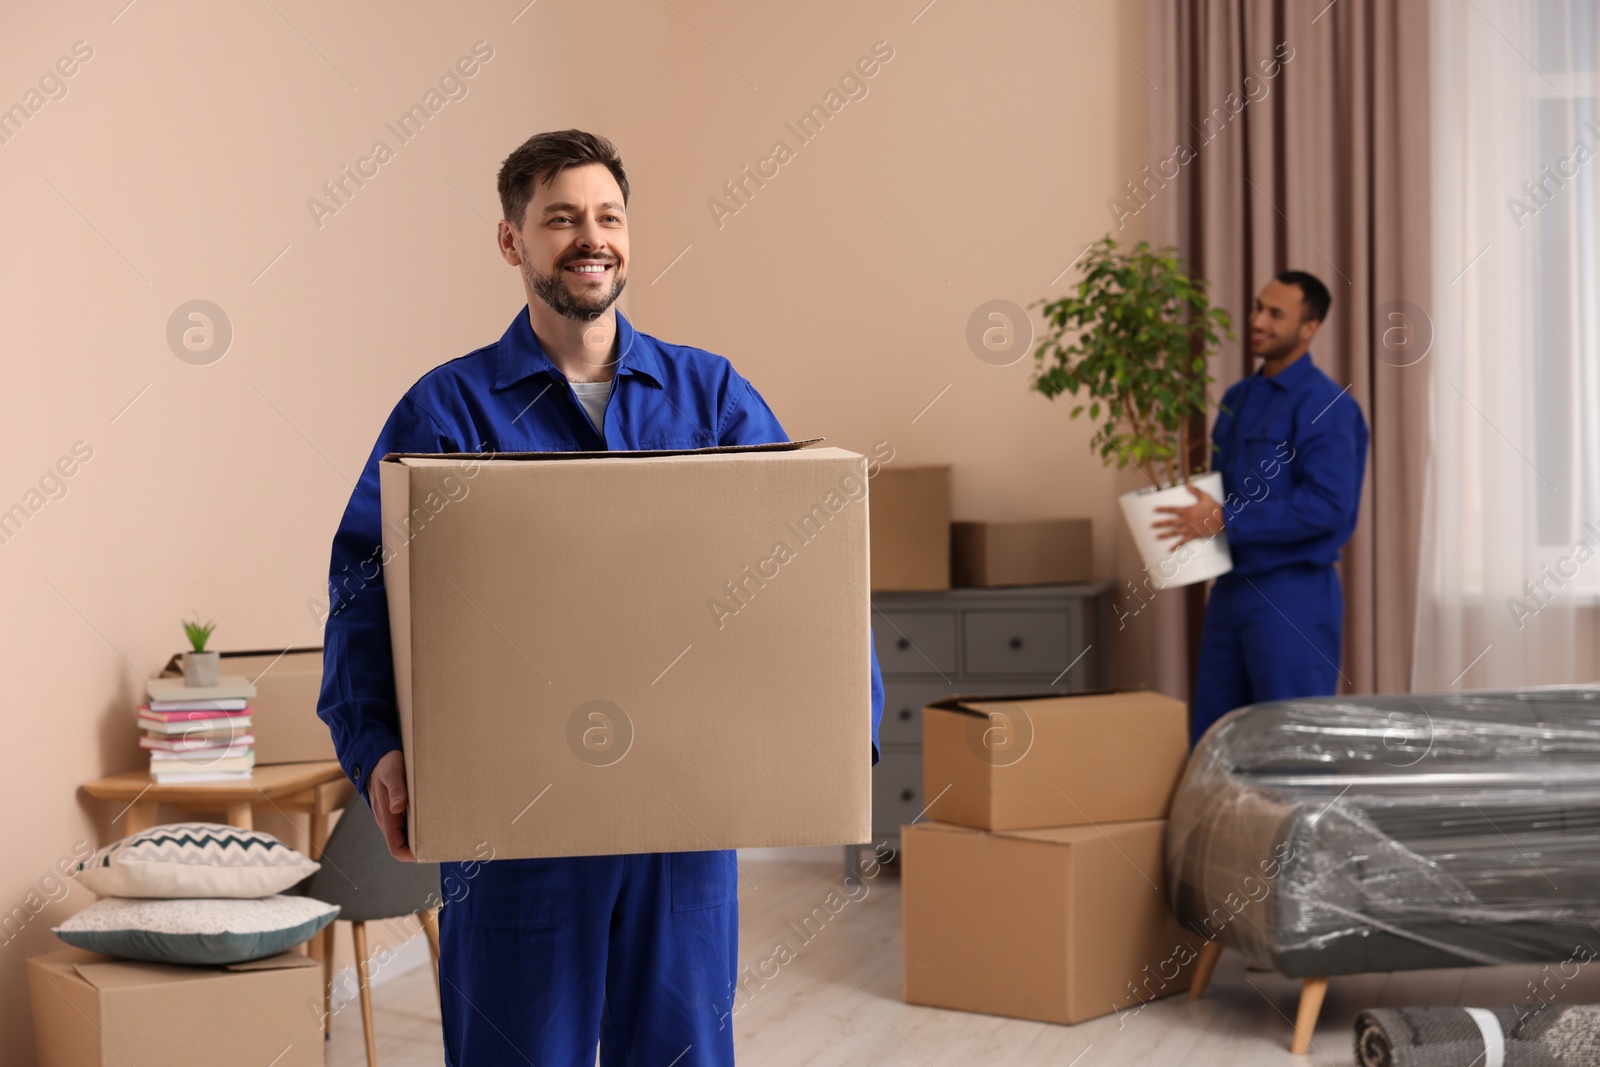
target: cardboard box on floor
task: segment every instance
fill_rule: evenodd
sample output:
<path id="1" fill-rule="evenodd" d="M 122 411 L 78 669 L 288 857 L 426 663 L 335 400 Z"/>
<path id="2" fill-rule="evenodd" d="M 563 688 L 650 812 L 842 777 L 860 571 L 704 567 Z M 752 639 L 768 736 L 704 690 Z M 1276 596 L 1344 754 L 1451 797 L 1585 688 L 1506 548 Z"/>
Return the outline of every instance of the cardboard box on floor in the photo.
<path id="1" fill-rule="evenodd" d="M 1149 1001 L 1187 989 L 1202 940 L 1182 929 L 1170 912 L 1165 893 L 1163 846 L 1165 819 L 1077 827 L 992 833 L 937 823 L 920 823 L 902 827 L 902 891 L 905 1000 L 909 1003 L 1068 1024 L 1111 1013 L 1136 1011 Z"/>
<path id="2" fill-rule="evenodd" d="M 880 466 L 871 480 L 871 589 L 887 591 L 937 591 L 951 588 L 950 531 L 951 497 L 950 466 L 900 467 Z"/>
<path id="3" fill-rule="evenodd" d="M 429 456 L 391 454 L 380 464 L 386 583 L 409 796 L 408 841 L 421 862 L 858 843 L 870 840 L 870 694 L 866 457 L 838 449 L 795 445 L 693 451 Z"/>
<path id="4" fill-rule="evenodd" d="M 1186 705 L 1156 692 L 1134 690 L 1066 695 L 1055 693 L 1000 698 L 954 697 L 927 706 L 923 718 L 924 795 L 930 799 L 928 818 L 976 828 L 1002 830 L 1071 826 L 1118 821 L 1165 818 L 1189 752 Z"/>
<path id="5" fill-rule="evenodd" d="M 180 1067 L 214 1067 L 218 1064 L 271 1064 L 275 1067 L 321 1067 L 324 1061 L 322 966 L 303 955 L 290 951 L 262 960 L 227 966 L 188 966 L 128 961 L 71 947 L 28 959 L 29 987 L 38 1067 L 126 1067 L 127 1063 Z"/>
<path id="6" fill-rule="evenodd" d="M 1093 578 L 1092 521 L 1083 517 L 1050 520 L 993 522 L 957 521 L 951 526 L 951 557 L 952 583 L 959 587 L 994 587 L 1085 582 Z"/>
<path id="7" fill-rule="evenodd" d="M 337 758 L 329 729 L 315 713 L 322 679 L 323 653 L 319 646 L 266 651 L 221 651 L 221 673 L 241 675 L 254 681 L 257 693 L 250 701 L 257 765 L 332 760 Z M 162 671 L 163 676 L 181 676 L 180 656 L 174 655 Z"/>

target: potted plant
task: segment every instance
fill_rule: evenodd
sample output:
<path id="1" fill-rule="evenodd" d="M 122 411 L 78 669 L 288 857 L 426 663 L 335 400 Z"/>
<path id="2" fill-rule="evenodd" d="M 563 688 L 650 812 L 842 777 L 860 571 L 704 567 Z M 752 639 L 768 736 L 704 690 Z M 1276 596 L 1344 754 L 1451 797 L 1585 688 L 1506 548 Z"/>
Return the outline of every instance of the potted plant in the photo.
<path id="1" fill-rule="evenodd" d="M 215 622 L 199 624 L 197 612 L 195 622 L 184 621 L 183 628 L 192 648 L 184 653 L 181 661 L 186 686 L 214 686 L 218 684 L 219 674 L 219 652 L 207 651 L 205 646 L 215 627 Z"/>
<path id="2" fill-rule="evenodd" d="M 1153 530 L 1161 506 L 1189 506 L 1198 500 L 1187 488 L 1191 483 L 1219 502 L 1225 498 L 1220 474 L 1195 461 L 1191 444 L 1191 425 L 1203 426 L 1211 381 L 1206 362 L 1219 343 L 1219 333 L 1234 338 L 1229 313 L 1211 306 L 1203 280 L 1191 277 L 1174 249 L 1151 250 L 1145 241 L 1124 252 L 1109 235 L 1092 246 L 1082 258 L 1082 280 L 1065 296 L 1049 303 L 1040 299 L 1047 328 L 1035 351 L 1036 375 L 1030 387 L 1050 398 L 1066 393 L 1077 399 L 1070 417 L 1086 414 L 1099 430 L 1091 444 L 1105 463 L 1140 469 L 1148 485 L 1119 498 L 1123 512 L 1156 588 L 1187 585 L 1226 573 L 1232 567 L 1224 533 L 1173 547 Z"/>

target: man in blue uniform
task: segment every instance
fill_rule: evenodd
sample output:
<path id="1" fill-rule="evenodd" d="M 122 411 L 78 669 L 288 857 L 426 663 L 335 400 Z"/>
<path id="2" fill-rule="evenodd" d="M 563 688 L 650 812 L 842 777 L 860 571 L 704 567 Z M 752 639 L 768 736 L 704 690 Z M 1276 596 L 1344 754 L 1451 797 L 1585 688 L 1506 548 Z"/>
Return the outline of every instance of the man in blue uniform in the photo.
<path id="1" fill-rule="evenodd" d="M 1250 351 L 1263 361 L 1260 369 L 1227 390 L 1212 433 L 1215 465 L 1222 474 L 1226 499 L 1220 503 L 1194 487 L 1195 505 L 1159 509 L 1173 516 L 1155 525 L 1177 545 L 1224 530 L 1234 568 L 1215 581 L 1207 606 L 1197 672 L 1191 734 L 1195 743 L 1216 720 L 1235 708 L 1264 701 L 1335 694 L 1339 680 L 1344 600 L 1334 565 L 1356 525 L 1368 443 L 1368 429 L 1358 404 L 1314 364 L 1308 348 L 1332 302 L 1325 285 L 1307 272 L 1291 271 L 1278 275 L 1257 297 L 1250 321 Z"/>
<path id="2" fill-rule="evenodd" d="M 504 213 L 497 236 L 500 254 L 521 272 L 528 300 L 499 341 L 433 369 L 404 394 L 384 425 L 334 538 L 320 717 L 329 725 L 342 767 L 366 798 L 396 859 L 413 859 L 405 837 L 406 786 L 398 725 L 387 608 L 382 580 L 378 463 L 387 452 L 482 452 L 673 449 L 787 441 L 788 436 L 759 393 L 722 357 L 641 334 L 612 306 L 626 283 L 628 264 L 627 179 L 613 144 L 580 130 L 535 135 L 506 159 L 497 179 Z M 731 1017 L 737 970 L 736 858 L 730 851 L 443 863 L 440 967 L 443 1033 L 447 1062 L 456 1067 L 594 1065 L 597 1041 L 602 1065 L 732 1065 Z M 875 765 L 884 692 L 876 655 L 871 659 L 872 761 Z"/>

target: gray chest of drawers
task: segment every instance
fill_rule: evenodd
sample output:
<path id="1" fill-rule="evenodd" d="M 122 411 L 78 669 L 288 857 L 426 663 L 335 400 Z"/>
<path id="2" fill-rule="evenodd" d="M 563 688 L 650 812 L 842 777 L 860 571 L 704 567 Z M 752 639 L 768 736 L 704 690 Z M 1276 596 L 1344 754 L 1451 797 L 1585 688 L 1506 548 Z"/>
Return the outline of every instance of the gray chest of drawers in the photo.
<path id="1" fill-rule="evenodd" d="M 880 761 L 873 769 L 872 823 L 874 844 L 899 848 L 899 828 L 921 816 L 930 799 L 923 796 L 921 745 L 923 707 L 931 702 L 955 695 L 1002 695 L 1057 690 L 1067 693 L 1103 687 L 1107 676 L 1108 582 L 995 589 L 956 589 L 938 592 L 877 592 L 872 595 L 874 641 L 885 688 L 885 705 L 879 733 Z M 845 847 L 846 873 L 857 874 L 859 845 Z"/>

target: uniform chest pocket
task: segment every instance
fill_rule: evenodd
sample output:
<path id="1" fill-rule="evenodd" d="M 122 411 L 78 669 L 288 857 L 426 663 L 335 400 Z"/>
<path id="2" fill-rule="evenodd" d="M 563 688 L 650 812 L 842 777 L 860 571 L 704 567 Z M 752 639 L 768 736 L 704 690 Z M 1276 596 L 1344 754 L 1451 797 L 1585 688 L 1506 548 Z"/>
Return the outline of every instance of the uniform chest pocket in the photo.
<path id="1" fill-rule="evenodd" d="M 736 854 L 732 851 L 671 852 L 668 857 L 668 870 L 672 911 L 682 911 L 713 907 L 729 903 L 735 898 L 737 873 Z"/>
<path id="2" fill-rule="evenodd" d="M 1239 483 L 1228 490 L 1244 500 L 1258 500 L 1275 491 L 1283 491 L 1295 481 L 1293 469 L 1296 452 L 1293 440 L 1295 432 L 1292 421 L 1286 417 L 1239 427 L 1244 462 L 1240 467 Z"/>

